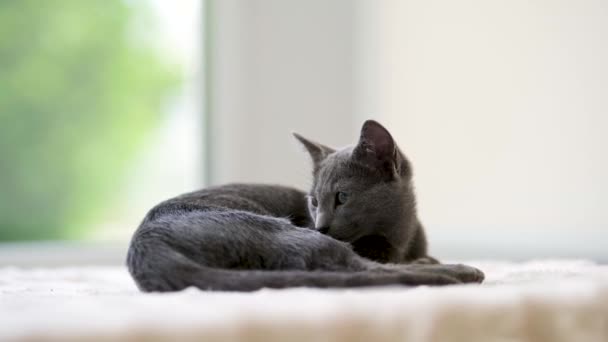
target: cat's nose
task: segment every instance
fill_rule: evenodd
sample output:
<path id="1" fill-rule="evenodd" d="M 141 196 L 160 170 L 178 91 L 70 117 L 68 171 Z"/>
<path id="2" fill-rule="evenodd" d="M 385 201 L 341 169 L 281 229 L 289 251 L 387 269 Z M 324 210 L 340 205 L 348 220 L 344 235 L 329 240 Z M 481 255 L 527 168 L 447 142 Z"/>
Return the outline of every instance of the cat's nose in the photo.
<path id="1" fill-rule="evenodd" d="M 329 228 L 331 221 L 331 217 L 326 214 L 325 212 L 319 211 L 317 214 L 315 221 L 315 228 L 321 232 L 325 234 L 329 229 Z"/>
<path id="2" fill-rule="evenodd" d="M 323 234 L 327 234 L 330 228 L 329 226 L 324 226 L 319 228 L 318 227 L 318 231 Z"/>

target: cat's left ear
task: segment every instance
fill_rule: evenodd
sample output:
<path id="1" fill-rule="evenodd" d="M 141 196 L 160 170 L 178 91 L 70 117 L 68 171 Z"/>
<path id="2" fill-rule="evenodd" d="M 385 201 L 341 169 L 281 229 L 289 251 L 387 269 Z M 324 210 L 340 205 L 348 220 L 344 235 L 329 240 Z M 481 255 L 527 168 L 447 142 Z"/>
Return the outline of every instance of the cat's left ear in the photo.
<path id="1" fill-rule="evenodd" d="M 390 177 L 396 176 L 399 172 L 400 165 L 399 154 L 393 138 L 386 128 L 374 120 L 367 120 L 362 127 L 359 141 L 353 151 L 352 158 L 372 168 L 380 171 Z"/>
<path id="2" fill-rule="evenodd" d="M 302 145 L 306 148 L 309 153 L 316 168 L 327 156 L 335 151 L 335 150 L 319 143 L 314 142 L 305 138 L 297 133 L 292 132 L 293 136 L 302 143 Z"/>

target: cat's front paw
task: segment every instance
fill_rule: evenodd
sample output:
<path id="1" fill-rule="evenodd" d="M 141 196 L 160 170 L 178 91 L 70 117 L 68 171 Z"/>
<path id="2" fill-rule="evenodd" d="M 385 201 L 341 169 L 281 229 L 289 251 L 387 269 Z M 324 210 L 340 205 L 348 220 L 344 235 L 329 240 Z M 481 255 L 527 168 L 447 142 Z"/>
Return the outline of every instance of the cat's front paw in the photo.
<path id="1" fill-rule="evenodd" d="M 450 272 L 453 277 L 455 277 L 464 283 L 482 283 L 485 278 L 485 274 L 480 270 L 476 268 L 467 265 L 459 264 L 455 264 L 451 265 L 441 265 L 450 268 Z"/>
<path id="2" fill-rule="evenodd" d="M 424 264 L 414 263 L 407 266 L 411 269 L 425 272 L 435 274 L 445 275 L 458 280 L 462 283 L 481 283 L 485 277 L 484 273 L 478 269 L 467 265 L 459 264 Z"/>

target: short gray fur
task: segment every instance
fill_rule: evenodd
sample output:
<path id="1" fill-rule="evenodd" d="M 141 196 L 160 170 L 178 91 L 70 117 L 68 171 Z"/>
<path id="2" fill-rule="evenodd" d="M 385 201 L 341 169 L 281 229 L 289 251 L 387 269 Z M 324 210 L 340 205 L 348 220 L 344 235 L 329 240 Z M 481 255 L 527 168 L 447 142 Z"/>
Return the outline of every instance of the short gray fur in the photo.
<path id="1" fill-rule="evenodd" d="M 127 267 L 141 291 L 176 291 L 192 286 L 205 290 L 236 291 L 251 291 L 263 288 L 309 287 L 332 288 L 389 285 L 440 285 L 483 281 L 484 276 L 481 271 L 466 265 L 442 265 L 427 255 L 427 243 L 423 229 L 417 217 L 410 164 L 385 128 L 375 121 L 368 120 L 363 125 L 359 142 L 354 146 L 336 150 L 293 134 L 306 147 L 313 160 L 313 186 L 308 194 L 286 186 L 251 184 L 233 184 L 209 188 L 179 196 L 161 203 L 149 211 L 132 238 L 127 258 Z"/>

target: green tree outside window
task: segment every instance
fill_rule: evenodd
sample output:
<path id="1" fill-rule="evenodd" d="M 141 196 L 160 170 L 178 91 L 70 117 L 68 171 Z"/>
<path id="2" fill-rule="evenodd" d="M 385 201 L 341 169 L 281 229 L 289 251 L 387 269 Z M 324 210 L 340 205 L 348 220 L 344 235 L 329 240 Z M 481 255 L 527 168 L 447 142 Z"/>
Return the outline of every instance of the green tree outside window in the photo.
<path id="1" fill-rule="evenodd" d="M 129 161 L 139 149 L 145 137 L 159 122 L 163 101 L 179 83 L 179 74 L 176 67 L 163 58 L 153 46 L 137 39 L 131 30 L 134 17 L 145 18 L 148 12 L 144 3 L 136 1 L 104 0 L 1 0 L 0 5 L 0 241 L 14 240 L 75 238 L 81 236 L 91 222 L 108 206 Z"/>

